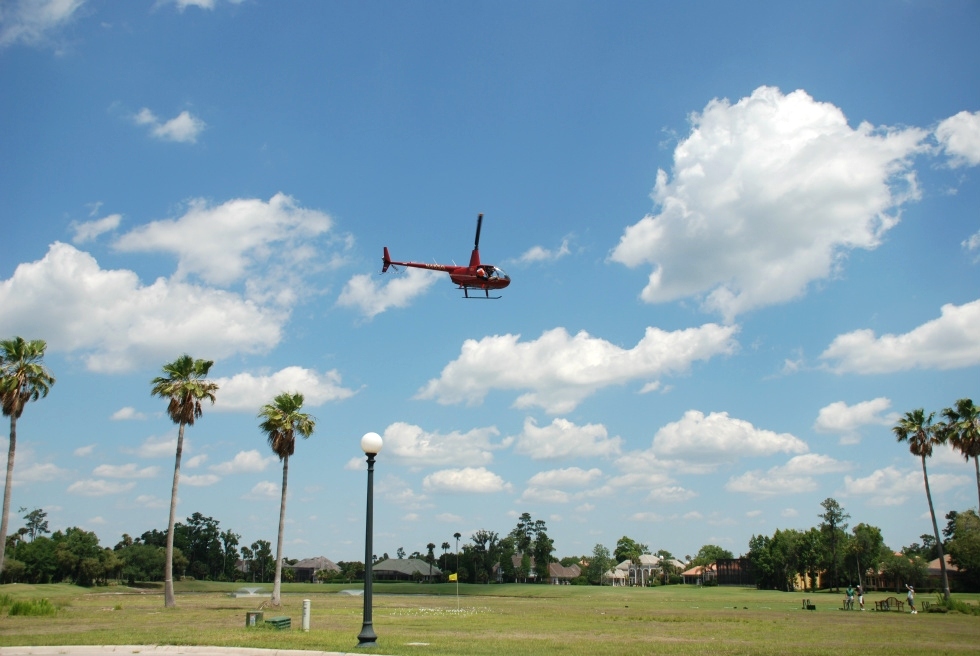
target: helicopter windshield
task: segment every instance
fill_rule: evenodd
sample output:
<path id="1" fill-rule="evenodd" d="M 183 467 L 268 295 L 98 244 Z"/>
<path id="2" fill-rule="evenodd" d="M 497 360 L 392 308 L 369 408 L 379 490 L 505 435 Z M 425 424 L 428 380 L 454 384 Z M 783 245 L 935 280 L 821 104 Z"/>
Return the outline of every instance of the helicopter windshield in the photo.
<path id="1" fill-rule="evenodd" d="M 492 271 L 489 273 L 489 277 L 492 279 L 510 280 L 509 276 L 500 268 L 494 267 Z"/>

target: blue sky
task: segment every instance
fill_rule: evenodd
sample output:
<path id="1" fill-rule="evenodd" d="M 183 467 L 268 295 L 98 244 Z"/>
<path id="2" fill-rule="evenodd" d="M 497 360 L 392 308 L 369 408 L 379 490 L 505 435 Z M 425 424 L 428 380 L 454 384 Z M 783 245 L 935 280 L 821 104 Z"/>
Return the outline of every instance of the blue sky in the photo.
<path id="1" fill-rule="evenodd" d="M 49 397 L 29 407 L 19 423 L 13 506 L 47 509 L 52 528 L 82 525 L 111 547 L 121 535 L 166 527 L 176 431 L 148 382 L 179 353 L 213 360 L 219 399 L 187 433 L 177 516 L 203 512 L 250 541 L 276 538 L 281 468 L 258 429 L 257 410 L 282 390 L 303 392 L 319 427 L 291 461 L 285 556 L 362 559 L 365 477 L 359 437 L 374 430 L 386 440 L 376 468 L 376 551 L 413 551 L 485 528 L 506 535 L 523 511 L 546 521 L 559 556 L 585 554 L 624 535 L 684 557 L 710 542 L 743 553 L 752 534 L 817 525 L 823 499 L 836 497 L 852 520 L 881 526 L 888 545 L 898 549 L 930 531 L 920 466 L 889 430 L 898 414 L 921 406 L 934 411 L 980 393 L 980 119 L 980 8 L 973 2 L 754 3 L 352 2 L 14 0 L 0 9 L 0 335 L 46 339 L 55 384 Z M 448 263 L 468 260 L 478 212 L 485 214 L 480 253 L 514 280 L 500 301 L 465 301 L 445 274 L 413 270 L 380 275 L 382 246 L 396 259 Z M 944 448 L 928 463 L 937 512 L 977 507 L 973 467 Z"/>

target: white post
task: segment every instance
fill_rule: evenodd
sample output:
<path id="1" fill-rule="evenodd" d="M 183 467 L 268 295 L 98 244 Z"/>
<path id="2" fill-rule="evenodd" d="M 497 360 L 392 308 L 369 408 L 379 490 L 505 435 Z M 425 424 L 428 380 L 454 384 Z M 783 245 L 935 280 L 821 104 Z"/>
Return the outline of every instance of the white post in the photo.
<path id="1" fill-rule="evenodd" d="M 311 603 L 309 599 L 303 599 L 302 624 L 302 630 L 309 633 L 310 627 L 310 613 Z"/>

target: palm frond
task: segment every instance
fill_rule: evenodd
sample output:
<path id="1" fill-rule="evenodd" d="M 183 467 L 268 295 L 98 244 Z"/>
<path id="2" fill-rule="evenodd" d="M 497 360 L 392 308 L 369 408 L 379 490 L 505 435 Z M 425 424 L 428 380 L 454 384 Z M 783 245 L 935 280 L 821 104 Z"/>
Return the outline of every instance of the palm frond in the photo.
<path id="1" fill-rule="evenodd" d="M 151 395 L 168 399 L 168 414 L 174 423 L 181 425 L 193 425 L 195 420 L 203 415 L 202 400 L 209 400 L 211 404 L 215 404 L 218 385 L 206 379 L 206 377 L 214 363 L 209 360 L 195 359 L 184 353 L 174 361 L 162 366 L 165 375 L 154 378 L 151 382 Z"/>
<path id="2" fill-rule="evenodd" d="M 0 341 L 0 400 L 3 415 L 8 416 L 20 417 L 27 403 L 47 396 L 56 378 L 42 365 L 47 343 L 43 340 L 25 340 L 19 336 L 12 339 Z"/>
<path id="3" fill-rule="evenodd" d="M 272 403 L 264 405 L 258 414 L 258 418 L 263 419 L 260 423 L 260 428 L 267 436 L 270 448 L 281 459 L 293 455 L 295 448 L 295 435 L 298 434 L 304 438 L 308 438 L 314 432 L 316 420 L 311 415 L 301 412 L 304 400 L 303 394 L 297 392 L 293 393 L 283 392 L 276 396 Z"/>

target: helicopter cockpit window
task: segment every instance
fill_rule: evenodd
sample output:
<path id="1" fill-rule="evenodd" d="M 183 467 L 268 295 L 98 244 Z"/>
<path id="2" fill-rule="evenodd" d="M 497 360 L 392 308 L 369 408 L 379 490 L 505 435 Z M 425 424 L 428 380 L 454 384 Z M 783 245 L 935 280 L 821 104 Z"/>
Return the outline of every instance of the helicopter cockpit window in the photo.
<path id="1" fill-rule="evenodd" d="M 509 280 L 509 276 L 501 269 L 495 267 L 490 273 L 490 278 L 498 279 Z"/>

